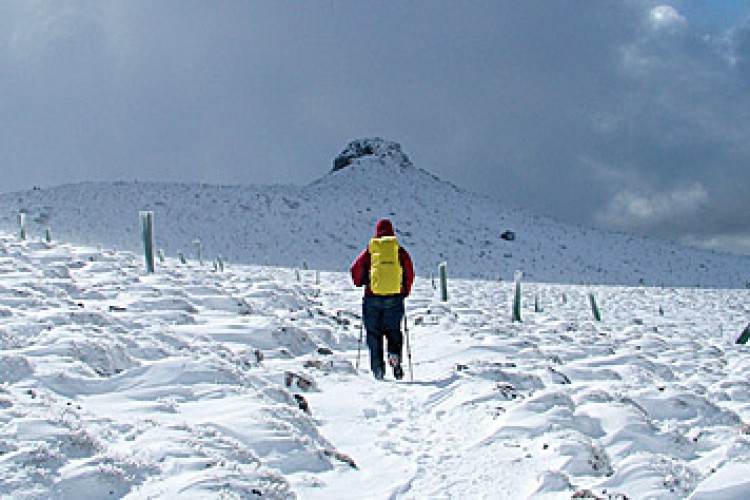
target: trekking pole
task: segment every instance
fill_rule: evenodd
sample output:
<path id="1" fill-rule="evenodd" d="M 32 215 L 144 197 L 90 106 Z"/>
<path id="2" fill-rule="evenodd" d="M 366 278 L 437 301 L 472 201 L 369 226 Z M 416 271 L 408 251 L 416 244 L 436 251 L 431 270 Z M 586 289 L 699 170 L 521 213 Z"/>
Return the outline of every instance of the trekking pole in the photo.
<path id="1" fill-rule="evenodd" d="M 361 322 L 360 329 L 360 334 L 358 343 L 358 347 L 356 365 L 356 369 L 357 373 L 359 371 L 360 357 L 362 341 L 363 336 L 364 324 L 364 319 L 363 317 Z"/>
<path id="2" fill-rule="evenodd" d="M 412 382 L 414 381 L 413 374 L 412 359 L 410 345 L 409 337 L 408 322 L 406 313 L 404 310 L 404 322 L 405 336 L 407 353 L 409 365 L 410 375 L 410 381 Z"/>

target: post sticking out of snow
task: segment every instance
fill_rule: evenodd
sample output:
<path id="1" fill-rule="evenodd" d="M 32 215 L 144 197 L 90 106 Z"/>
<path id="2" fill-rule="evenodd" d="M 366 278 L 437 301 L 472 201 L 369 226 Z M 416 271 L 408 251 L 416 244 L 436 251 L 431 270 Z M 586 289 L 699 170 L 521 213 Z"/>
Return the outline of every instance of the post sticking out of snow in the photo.
<path id="1" fill-rule="evenodd" d="M 19 229 L 19 236 L 21 240 L 26 240 L 26 236 L 25 219 L 26 214 L 24 212 L 20 212 L 18 215 Z"/>
<path id="2" fill-rule="evenodd" d="M 164 251 L 163 249 L 159 249 L 157 253 L 160 263 L 163 264 L 165 263 L 165 256 Z"/>
<path id="3" fill-rule="evenodd" d="M 596 302 L 595 297 L 593 293 L 590 293 L 589 296 L 590 301 L 593 314 L 595 320 L 597 321 L 601 321 L 601 318 L 599 309 Z"/>
<path id="4" fill-rule="evenodd" d="M 153 223 L 153 211 L 141 211 L 140 216 L 142 227 L 142 238 L 144 246 L 146 269 L 148 273 L 152 273 L 155 271 L 154 258 L 154 246 Z"/>
<path id="5" fill-rule="evenodd" d="M 316 285 L 320 285 L 321 281 L 320 280 L 320 272 L 321 271 L 317 270 L 315 272 L 315 283 Z"/>
<path id="6" fill-rule="evenodd" d="M 539 295 L 537 294 L 536 293 L 534 303 L 534 307 L 535 313 L 539 313 L 542 312 L 542 311 L 539 300 Z"/>
<path id="7" fill-rule="evenodd" d="M 219 255 L 216 260 L 217 268 L 218 271 L 220 272 L 224 272 L 224 261 L 221 255 Z"/>
<path id="8" fill-rule="evenodd" d="M 181 264 L 186 265 L 187 263 L 187 261 L 183 253 L 179 251 L 178 255 L 179 261 L 180 259 Z"/>
<path id="9" fill-rule="evenodd" d="M 744 331 L 736 341 L 736 344 L 746 344 L 750 338 L 750 324 L 748 324 Z"/>
<path id="10" fill-rule="evenodd" d="M 52 243 L 52 233 L 50 228 L 47 228 L 45 231 L 45 240 L 48 244 Z"/>
<path id="11" fill-rule="evenodd" d="M 440 289 L 440 297 L 443 302 L 448 302 L 447 279 L 447 263 L 445 262 L 439 264 Z"/>
<path id="12" fill-rule="evenodd" d="M 198 261 L 200 266 L 202 267 L 203 263 L 202 256 L 202 247 L 201 240 L 197 239 L 193 241 L 196 251 L 196 257 Z"/>
<path id="13" fill-rule="evenodd" d="M 521 281 L 523 274 L 521 271 L 516 271 L 514 275 L 515 287 L 515 291 L 512 312 L 512 322 L 522 322 L 521 313 Z"/>

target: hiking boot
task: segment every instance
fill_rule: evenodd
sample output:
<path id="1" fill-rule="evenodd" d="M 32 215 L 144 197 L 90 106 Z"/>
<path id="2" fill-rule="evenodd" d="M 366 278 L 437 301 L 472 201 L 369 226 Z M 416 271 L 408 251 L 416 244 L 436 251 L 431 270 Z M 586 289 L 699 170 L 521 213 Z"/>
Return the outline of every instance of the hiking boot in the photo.
<path id="1" fill-rule="evenodd" d="M 401 366 L 400 360 L 400 356 L 393 354 L 388 354 L 388 361 L 389 365 L 393 368 L 393 374 L 395 379 L 399 380 L 403 379 L 404 372 Z"/>
<path id="2" fill-rule="evenodd" d="M 373 375 L 376 380 L 383 380 L 384 378 L 384 373 L 385 371 L 382 367 L 381 369 L 375 370 L 373 371 Z"/>

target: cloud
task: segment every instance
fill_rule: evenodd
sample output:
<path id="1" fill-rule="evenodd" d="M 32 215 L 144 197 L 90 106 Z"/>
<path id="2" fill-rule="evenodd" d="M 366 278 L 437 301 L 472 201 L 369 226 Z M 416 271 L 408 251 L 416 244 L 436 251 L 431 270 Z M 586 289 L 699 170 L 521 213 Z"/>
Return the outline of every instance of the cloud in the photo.
<path id="1" fill-rule="evenodd" d="M 682 238 L 682 242 L 688 245 L 712 250 L 728 252 L 744 255 L 750 255 L 750 236 L 733 234 L 720 234 L 708 237 L 688 235 Z"/>
<path id="2" fill-rule="evenodd" d="M 590 196 L 583 202 L 594 208 L 592 222 L 603 227 L 629 230 L 649 235 L 681 240 L 695 244 L 700 241 L 725 242 L 742 239 L 750 233 L 750 220 L 741 208 L 742 186 L 750 182 L 750 175 L 745 166 L 750 158 L 750 150 L 746 138 L 750 132 L 750 81 L 740 61 L 750 55 L 750 44 L 745 44 L 749 26 L 742 22 L 720 32 L 705 33 L 675 8 L 656 5 L 649 8 L 626 42 L 620 45 L 619 77 L 612 80 L 617 89 L 613 98 L 596 112 L 589 147 L 582 150 L 580 167 L 590 172 L 592 191 L 607 194 L 597 200 Z"/>
<path id="3" fill-rule="evenodd" d="M 674 31 L 679 30 L 687 26 L 688 22 L 686 18 L 681 15 L 676 8 L 670 5 L 660 5 L 652 8 L 649 12 L 649 19 L 653 28 L 656 30 L 669 30 Z"/>
<path id="4" fill-rule="evenodd" d="M 605 211 L 597 216 L 600 223 L 609 227 L 628 230 L 636 230 L 659 224 L 682 224 L 707 206 L 710 201 L 708 192 L 699 182 L 689 186 L 676 187 L 670 191 L 646 194 L 629 191 L 620 192 L 612 199 Z"/>

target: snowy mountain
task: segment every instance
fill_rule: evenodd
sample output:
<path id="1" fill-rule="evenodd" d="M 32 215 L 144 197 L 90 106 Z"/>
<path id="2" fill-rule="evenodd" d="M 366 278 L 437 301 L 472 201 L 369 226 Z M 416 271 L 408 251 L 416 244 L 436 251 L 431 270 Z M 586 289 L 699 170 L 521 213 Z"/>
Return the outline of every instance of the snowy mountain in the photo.
<path id="1" fill-rule="evenodd" d="M 335 160 L 333 169 L 308 186 L 225 186 L 136 182 L 86 183 L 0 195 L 0 229 L 16 231 L 18 212 L 25 212 L 29 233 L 39 238 L 48 227 L 59 240 L 135 251 L 141 246 L 138 211 L 154 210 L 157 246 L 170 256 L 194 254 L 194 240 L 200 239 L 206 259 L 220 256 L 233 262 L 337 270 L 346 269 L 369 238 L 379 217 L 392 218 L 401 243 L 413 254 L 418 274 L 425 276 L 435 272 L 438 262 L 447 261 L 451 277 L 511 280 L 515 270 L 523 270 L 527 279 L 540 282 L 721 287 L 745 287 L 750 281 L 750 258 L 688 248 L 671 243 L 563 224 L 553 219 L 511 209 L 494 200 L 460 189 L 414 166 L 397 144 L 377 139 L 354 141 Z M 514 242 L 500 238 L 507 230 L 516 233 Z"/>

